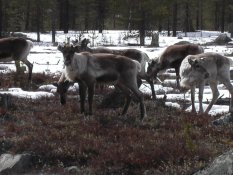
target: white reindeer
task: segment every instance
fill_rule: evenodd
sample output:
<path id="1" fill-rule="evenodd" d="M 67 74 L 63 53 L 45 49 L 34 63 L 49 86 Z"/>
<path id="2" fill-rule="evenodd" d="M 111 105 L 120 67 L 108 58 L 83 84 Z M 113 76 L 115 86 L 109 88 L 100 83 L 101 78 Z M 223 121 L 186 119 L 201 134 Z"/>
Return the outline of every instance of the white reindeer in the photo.
<path id="1" fill-rule="evenodd" d="M 112 83 L 116 86 L 120 88 L 126 95 L 127 99 L 123 110 L 122 115 L 126 114 L 131 100 L 131 93 L 133 93 L 139 101 L 140 105 L 141 119 L 143 119 L 146 115 L 142 92 L 138 89 L 137 82 L 137 75 L 140 71 L 141 67 L 140 63 L 127 57 L 118 55 L 101 53 L 93 54 L 86 52 L 79 53 L 75 53 L 75 48 L 72 46 L 65 46 L 63 47 L 59 46 L 58 48 L 63 54 L 65 67 L 65 71 L 60 78 L 57 90 L 60 96 L 60 101 L 63 105 L 65 102 L 65 96 L 67 84 L 64 80 L 66 79 L 72 82 L 78 82 L 79 86 L 81 112 L 85 112 L 84 104 L 86 95 L 86 90 L 88 89 L 89 114 L 92 115 L 92 104 L 94 92 L 95 83 L 99 82 L 104 83 Z"/>
<path id="2" fill-rule="evenodd" d="M 191 90 L 192 112 L 196 112 L 194 103 L 195 97 L 195 87 L 197 86 L 199 89 L 199 113 L 203 113 L 203 108 L 202 104 L 204 87 L 206 82 L 208 82 L 212 91 L 213 97 L 211 101 L 206 109 L 204 113 L 208 113 L 214 104 L 218 100 L 219 92 L 217 86 L 219 82 L 223 83 L 229 91 L 231 95 L 231 98 L 229 111 L 233 113 L 233 87 L 230 82 L 230 66 L 233 62 L 228 58 L 216 53 L 208 52 L 210 53 L 204 53 L 196 55 L 190 55 L 185 58 L 182 62 L 180 67 L 181 87 L 192 89 Z"/>

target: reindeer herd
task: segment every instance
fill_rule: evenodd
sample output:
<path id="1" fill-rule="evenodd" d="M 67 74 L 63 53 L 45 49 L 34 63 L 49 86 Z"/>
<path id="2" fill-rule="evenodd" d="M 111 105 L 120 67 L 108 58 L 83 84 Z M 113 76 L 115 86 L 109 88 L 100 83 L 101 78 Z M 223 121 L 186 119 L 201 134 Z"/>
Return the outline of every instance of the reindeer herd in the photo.
<path id="1" fill-rule="evenodd" d="M 176 45 L 172 45 L 166 48 L 159 58 L 150 60 L 146 53 L 135 49 L 114 50 L 102 47 L 93 49 L 88 47 L 88 40 L 84 39 L 81 44 L 76 46 L 70 45 L 58 46 L 58 50 L 62 52 L 64 60 L 64 70 L 58 82 L 53 84 L 57 87 L 57 91 L 60 96 L 61 105 L 66 103 L 66 94 L 71 82 L 78 82 L 79 86 L 80 104 L 81 113 L 92 115 L 93 111 L 92 106 L 96 83 L 112 84 L 120 89 L 125 95 L 126 101 L 121 115 L 126 115 L 133 94 L 139 102 L 140 106 L 140 119 L 144 119 L 147 115 L 143 97 L 143 93 L 139 90 L 142 80 L 146 80 L 150 85 L 152 93 L 152 97 L 155 101 L 156 97 L 154 87 L 154 80 L 156 80 L 158 73 L 169 68 L 174 68 L 176 73 L 177 88 L 182 92 L 185 89 L 191 89 L 192 112 L 196 112 L 194 101 L 195 99 L 195 88 L 199 87 L 199 113 L 208 113 L 213 105 L 216 101 L 219 95 L 217 86 L 219 81 L 224 84 L 231 94 L 231 98 L 229 111 L 233 113 L 233 87 L 230 81 L 230 67 L 233 62 L 228 58 L 219 54 L 211 52 L 204 53 L 204 49 L 200 46 L 194 44 Z M 4 62 L 10 60 L 21 61 L 27 65 L 29 74 L 28 80 L 31 81 L 32 69 L 33 65 L 26 59 L 33 45 L 31 41 L 20 38 L 7 38 L 5 39 L 0 39 L 0 60 Z M 204 87 L 208 82 L 212 91 L 213 97 L 206 110 L 203 110 L 202 103 Z M 88 113 L 85 109 L 85 100 L 88 91 Z M 146 63 L 148 63 L 148 67 L 146 70 Z"/>

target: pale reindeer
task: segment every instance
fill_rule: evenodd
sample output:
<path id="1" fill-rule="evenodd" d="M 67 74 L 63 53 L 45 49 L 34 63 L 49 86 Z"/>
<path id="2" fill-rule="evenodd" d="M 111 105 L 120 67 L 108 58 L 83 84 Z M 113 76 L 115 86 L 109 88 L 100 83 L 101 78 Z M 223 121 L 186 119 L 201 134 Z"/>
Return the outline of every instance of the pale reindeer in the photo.
<path id="1" fill-rule="evenodd" d="M 214 104 L 218 100 L 219 92 L 217 86 L 219 82 L 223 83 L 229 91 L 231 95 L 230 108 L 229 107 L 230 112 L 233 112 L 233 87 L 230 82 L 230 66 L 232 63 L 231 59 L 228 58 L 216 53 L 208 52 L 210 53 L 204 53 L 196 55 L 190 55 L 185 58 L 182 62 L 180 67 L 181 87 L 191 89 L 192 112 L 196 112 L 194 101 L 195 101 L 195 87 L 197 86 L 199 89 L 199 113 L 203 113 L 203 108 L 202 104 L 204 87 L 207 81 L 208 82 L 212 91 L 213 97 L 211 101 L 206 109 L 204 113 L 208 113 Z"/>
<path id="2" fill-rule="evenodd" d="M 27 59 L 27 57 L 30 51 L 33 46 L 33 44 L 30 40 L 26 40 L 22 38 L 13 37 L 11 38 L 6 38 L 0 39 L 0 62 L 4 62 L 15 61 L 16 68 L 18 71 L 20 67 L 19 62 L 20 61 L 27 65 L 28 69 L 28 81 L 31 81 L 32 76 L 32 72 L 33 64 L 30 63 Z"/>
<path id="3" fill-rule="evenodd" d="M 63 86 L 68 87 L 68 84 L 65 79 L 72 82 L 79 82 L 80 103 L 81 113 L 85 112 L 84 104 L 86 95 L 86 89 L 88 89 L 89 114 L 92 115 L 92 104 L 94 92 L 94 87 L 97 82 L 106 83 L 114 83 L 114 85 L 118 87 L 125 93 L 126 97 L 126 102 L 123 109 L 122 115 L 125 115 L 128 109 L 131 99 L 131 93 L 133 93 L 139 101 L 140 105 L 140 115 L 142 120 L 146 116 L 146 112 L 143 100 L 143 96 L 142 92 L 138 89 L 137 82 L 137 75 L 141 68 L 140 63 L 127 57 L 111 54 L 97 53 L 99 54 L 91 54 L 87 52 L 77 53 L 75 52 L 75 48 L 72 46 L 59 46 L 58 48 L 63 54 L 65 67 L 64 72 L 60 78 L 57 90 L 60 96 L 61 103 L 64 103 L 66 90 L 68 90 Z"/>
<path id="4" fill-rule="evenodd" d="M 184 45 L 172 45 L 166 48 L 160 56 L 160 57 L 151 61 L 148 66 L 147 71 L 148 76 L 152 78 L 156 78 L 158 73 L 161 71 L 164 71 L 169 68 L 175 68 L 177 86 L 178 88 L 180 87 L 179 82 L 179 69 L 182 61 L 186 56 L 190 55 L 194 55 L 199 54 L 204 52 L 204 49 L 200 46 L 193 44 L 186 44 Z"/>
<path id="5" fill-rule="evenodd" d="M 146 68 L 146 62 L 147 64 L 150 60 L 150 59 L 146 53 L 136 49 L 123 49 L 121 50 L 111 49 L 104 47 L 91 48 L 87 46 L 90 42 L 89 40 L 85 38 L 85 39 L 82 40 L 80 45 L 76 45 L 75 47 L 75 51 L 78 53 L 86 51 L 92 53 L 110 53 L 112 54 L 125 56 L 137 61 L 141 64 L 141 70 L 138 74 L 138 81 L 139 87 L 142 83 L 142 79 L 147 81 L 149 84 L 151 88 L 152 94 L 152 98 L 155 99 L 157 99 L 156 98 L 153 81 L 148 75 L 147 77 Z"/>

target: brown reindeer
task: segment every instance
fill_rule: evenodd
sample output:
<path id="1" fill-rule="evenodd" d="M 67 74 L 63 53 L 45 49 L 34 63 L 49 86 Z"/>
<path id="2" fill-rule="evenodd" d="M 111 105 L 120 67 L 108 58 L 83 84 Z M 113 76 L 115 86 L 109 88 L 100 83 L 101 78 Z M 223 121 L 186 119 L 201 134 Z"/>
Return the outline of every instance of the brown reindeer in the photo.
<path id="1" fill-rule="evenodd" d="M 185 58 L 182 62 L 180 67 L 181 87 L 191 89 L 192 112 L 196 112 L 194 103 L 195 99 L 195 87 L 197 86 L 199 89 L 199 113 L 203 113 L 202 101 L 203 97 L 204 85 L 208 82 L 212 91 L 213 97 L 206 110 L 205 109 L 205 113 L 209 112 L 213 105 L 218 99 L 219 93 L 217 86 L 219 82 L 223 83 L 229 91 L 231 95 L 230 108 L 230 112 L 233 113 L 233 87 L 230 81 L 230 65 L 232 64 L 232 60 L 219 54 L 210 52 L 196 55 L 190 55 Z"/>
<path id="2" fill-rule="evenodd" d="M 33 44 L 30 40 L 26 40 L 22 38 L 19 38 L 14 37 L 10 38 L 6 38 L 0 39 L 0 61 L 2 62 L 15 61 L 16 69 L 19 70 L 19 66 L 18 61 L 22 61 L 23 63 L 27 65 L 28 69 L 29 76 L 28 77 L 28 81 L 31 81 L 32 74 L 32 70 L 33 66 L 27 59 L 27 57 L 30 51 L 33 46 Z"/>
<path id="3" fill-rule="evenodd" d="M 148 77 L 146 73 L 146 63 L 150 60 L 147 54 L 143 52 L 136 49 L 130 49 L 116 50 L 103 47 L 93 48 L 89 48 L 87 45 L 91 42 L 86 38 L 82 40 L 80 45 L 76 45 L 75 47 L 75 51 L 78 53 L 86 51 L 92 53 L 110 53 L 112 54 L 125 56 L 137 61 L 141 64 L 141 70 L 138 74 L 138 80 L 139 88 L 142 83 L 142 79 L 146 80 L 150 85 L 152 93 L 152 98 L 155 99 L 156 99 L 156 97 L 154 87 L 153 80 Z"/>
<path id="4" fill-rule="evenodd" d="M 145 117 L 146 113 L 143 100 L 143 94 L 139 90 L 137 86 L 137 75 L 141 68 L 140 63 L 127 57 L 111 54 L 97 53 L 99 54 L 91 54 L 87 52 L 80 53 L 76 53 L 74 46 L 65 46 L 63 47 L 59 46 L 58 49 L 63 53 L 65 68 L 64 72 L 59 81 L 62 83 L 58 87 L 58 92 L 60 93 L 60 97 L 61 103 L 65 103 L 62 100 L 65 94 L 66 88 L 62 87 L 61 86 L 68 87 L 68 83 L 64 80 L 66 79 L 72 82 L 78 82 L 80 90 L 80 100 L 81 112 L 85 112 L 84 104 L 86 95 L 86 89 L 88 89 L 89 114 L 92 115 L 92 104 L 94 92 L 94 87 L 97 82 L 106 83 L 114 83 L 114 85 L 120 88 L 126 95 L 127 99 L 123 110 L 122 115 L 126 114 L 131 100 L 131 91 L 135 96 L 139 100 L 140 106 L 141 119 Z"/>
<path id="5" fill-rule="evenodd" d="M 176 75 L 177 87 L 181 87 L 179 85 L 179 70 L 182 60 L 188 55 L 194 55 L 199 54 L 204 52 L 204 49 L 200 46 L 192 44 L 186 44 L 184 45 L 172 45 L 166 48 L 159 58 L 155 59 L 151 61 L 148 66 L 147 73 L 149 77 L 153 78 L 157 77 L 158 72 L 165 70 L 169 68 L 174 68 L 176 73 Z"/>

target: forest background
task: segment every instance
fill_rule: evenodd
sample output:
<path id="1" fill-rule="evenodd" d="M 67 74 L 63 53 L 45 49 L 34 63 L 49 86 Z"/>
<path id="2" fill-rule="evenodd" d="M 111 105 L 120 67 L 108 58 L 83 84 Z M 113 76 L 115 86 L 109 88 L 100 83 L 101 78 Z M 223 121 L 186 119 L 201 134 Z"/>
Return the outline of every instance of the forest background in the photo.
<path id="1" fill-rule="evenodd" d="M 96 30 L 101 33 L 105 30 L 135 30 L 139 31 L 140 39 L 140 45 L 145 45 L 144 39 L 148 31 L 166 31 L 167 36 L 177 36 L 177 31 L 188 32 L 201 30 L 228 31 L 233 36 L 233 0 L 19 0 L 0 0 L 0 37 L 9 36 L 10 33 L 19 31 L 28 32 L 37 32 L 37 41 L 40 41 L 40 33 L 52 31 L 52 42 L 55 42 L 55 37 L 56 31 L 63 31 L 67 34 L 69 30 L 88 32 L 90 30 Z"/>

